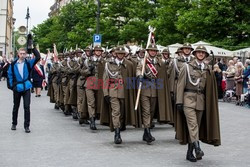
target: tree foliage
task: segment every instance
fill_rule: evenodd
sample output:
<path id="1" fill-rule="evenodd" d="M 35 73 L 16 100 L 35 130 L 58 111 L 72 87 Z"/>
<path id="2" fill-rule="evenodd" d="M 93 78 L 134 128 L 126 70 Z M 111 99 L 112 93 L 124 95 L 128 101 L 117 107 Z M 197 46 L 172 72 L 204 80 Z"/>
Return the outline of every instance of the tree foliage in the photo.
<path id="1" fill-rule="evenodd" d="M 250 30 L 250 21 L 249 17 L 250 13 L 249 4 L 250 1 L 244 0 L 154 0 L 101 0 L 100 33 L 103 37 L 102 44 L 110 46 L 130 42 L 141 43 L 145 44 L 147 40 L 148 30 L 148 25 L 156 26 L 156 40 L 158 44 L 167 45 L 174 43 L 182 43 L 186 41 L 192 42 L 196 42 L 200 40 L 206 41 L 225 48 L 234 49 L 245 47 L 250 45 L 250 40 L 249 36 Z M 44 51 L 48 48 L 52 48 L 53 43 L 56 43 L 60 51 L 67 49 L 73 48 L 77 45 L 82 48 L 92 43 L 92 37 L 95 32 L 96 26 L 96 18 L 97 6 L 94 0 L 79 0 L 73 1 L 62 9 L 59 15 L 48 19 L 33 29 L 35 40 L 40 45 L 40 49 Z"/>

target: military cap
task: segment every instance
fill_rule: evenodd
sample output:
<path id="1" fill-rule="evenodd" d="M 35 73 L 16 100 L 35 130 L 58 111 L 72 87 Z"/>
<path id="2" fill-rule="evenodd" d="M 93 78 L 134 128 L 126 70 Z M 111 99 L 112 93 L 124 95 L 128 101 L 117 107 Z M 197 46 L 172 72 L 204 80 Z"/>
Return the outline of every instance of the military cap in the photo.
<path id="1" fill-rule="evenodd" d="M 92 48 L 89 46 L 88 46 L 83 50 L 86 51 L 90 51 Z"/>
<path id="2" fill-rule="evenodd" d="M 102 47 L 100 45 L 96 45 L 94 48 L 94 51 L 103 51 Z"/>
<path id="3" fill-rule="evenodd" d="M 197 51 L 205 52 L 207 58 L 209 55 L 209 53 L 208 53 L 206 48 L 202 45 L 197 46 L 196 48 L 192 53 L 194 56 Z"/>
<path id="4" fill-rule="evenodd" d="M 155 45 L 150 44 L 146 50 L 151 50 L 158 51 L 157 46 Z"/>
<path id="5" fill-rule="evenodd" d="M 120 54 L 126 54 L 128 52 L 126 52 L 124 47 L 120 46 L 118 46 L 115 51 L 116 54 L 122 53 Z"/>
<path id="6" fill-rule="evenodd" d="M 75 50 L 75 53 L 84 53 L 82 52 L 84 51 L 79 48 Z"/>
<path id="7" fill-rule="evenodd" d="M 176 54 L 183 52 L 182 51 L 181 47 L 179 47 L 175 53 Z"/>
<path id="8" fill-rule="evenodd" d="M 115 52 L 116 51 L 116 47 L 113 47 L 110 51 L 110 53 Z"/>
<path id="9" fill-rule="evenodd" d="M 182 47 L 179 48 L 182 50 L 185 48 L 191 49 L 193 51 L 195 49 L 193 49 L 191 44 L 189 43 L 184 43 Z"/>
<path id="10" fill-rule="evenodd" d="M 164 48 L 166 49 L 163 49 L 162 53 L 170 53 L 169 48 Z"/>
<path id="11" fill-rule="evenodd" d="M 59 53 L 58 55 L 58 59 L 59 58 L 63 57 L 63 53 Z"/>

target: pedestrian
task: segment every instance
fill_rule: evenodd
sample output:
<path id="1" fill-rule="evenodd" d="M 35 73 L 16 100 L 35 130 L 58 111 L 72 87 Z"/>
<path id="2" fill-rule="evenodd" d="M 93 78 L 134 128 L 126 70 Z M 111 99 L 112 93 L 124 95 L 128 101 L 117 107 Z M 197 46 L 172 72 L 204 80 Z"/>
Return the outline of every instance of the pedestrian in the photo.
<path id="1" fill-rule="evenodd" d="M 177 85 L 177 98 L 176 102 L 178 111 L 178 117 L 177 123 L 183 126 L 177 126 L 177 133 L 176 138 L 183 144 L 188 144 L 188 148 L 187 152 L 186 159 L 192 162 L 196 162 L 197 160 L 201 160 L 205 153 L 201 149 L 201 145 L 199 141 L 214 145 L 220 145 L 220 131 L 219 127 L 218 106 L 218 100 L 216 94 L 216 80 L 212 70 L 210 70 L 208 65 L 204 63 L 204 59 L 209 56 L 209 54 L 204 46 L 200 45 L 193 51 L 193 55 L 195 55 L 196 59 L 189 63 L 184 65 L 180 72 L 180 73 Z M 193 149 L 195 152 L 196 156 L 193 155 Z"/>
<path id="2" fill-rule="evenodd" d="M 223 97 L 222 82 L 222 78 L 223 78 L 221 69 L 220 69 L 218 64 L 215 64 L 214 67 L 214 71 L 217 83 L 218 98 L 218 99 L 222 99 Z"/>
<path id="3" fill-rule="evenodd" d="M 40 64 L 40 60 L 39 63 L 38 61 L 32 70 L 31 77 L 33 81 L 32 80 L 33 84 L 33 87 L 36 95 L 34 96 L 37 97 L 41 97 L 41 91 L 43 82 L 45 78 L 44 66 Z"/>
<path id="4" fill-rule="evenodd" d="M 240 103 L 241 97 L 240 99 L 242 92 L 243 94 L 243 78 L 242 78 L 244 67 L 242 63 L 243 62 L 237 62 L 236 65 L 236 70 L 234 80 L 235 78 L 236 92 L 237 100 L 236 105 L 239 105 Z"/>
<path id="5" fill-rule="evenodd" d="M 233 90 L 235 85 L 234 78 L 235 74 L 235 70 L 234 61 L 232 60 L 230 60 L 228 64 L 228 67 L 226 71 L 224 71 L 224 75 L 226 76 L 226 90 Z"/>
<path id="6" fill-rule="evenodd" d="M 245 68 L 243 74 L 243 92 L 244 94 L 248 92 L 248 86 L 247 82 L 250 81 L 250 59 L 247 59 L 245 63 Z"/>
<path id="7" fill-rule="evenodd" d="M 35 58 L 28 60 L 26 58 L 27 54 L 24 48 L 20 48 L 18 51 L 18 58 L 12 63 L 11 64 L 8 70 L 8 88 L 12 90 L 13 92 L 13 99 L 14 103 L 12 115 L 12 125 L 11 130 L 16 130 L 18 114 L 18 111 L 20 104 L 21 97 L 23 97 L 24 111 L 24 128 L 26 133 L 30 133 L 30 128 L 29 130 L 30 122 L 30 98 L 31 94 L 30 89 L 32 88 L 32 84 L 30 80 L 30 75 L 31 71 L 34 67 L 34 66 L 40 59 L 40 53 L 32 46 L 32 50 L 35 56 Z"/>
<path id="8" fill-rule="evenodd" d="M 223 70 L 223 64 L 221 62 L 221 58 L 218 58 L 217 61 L 217 65 L 219 66 L 220 70 Z"/>

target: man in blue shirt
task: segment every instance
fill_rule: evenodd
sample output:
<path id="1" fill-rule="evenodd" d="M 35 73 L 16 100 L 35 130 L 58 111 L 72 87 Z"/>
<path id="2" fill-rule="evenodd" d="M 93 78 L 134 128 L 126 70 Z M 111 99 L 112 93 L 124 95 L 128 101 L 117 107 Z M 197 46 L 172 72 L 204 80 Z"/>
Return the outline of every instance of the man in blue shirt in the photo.
<path id="1" fill-rule="evenodd" d="M 35 56 L 35 58 L 28 60 L 26 58 L 27 54 L 25 49 L 21 47 L 18 51 L 18 59 L 17 59 L 9 66 L 8 73 L 8 88 L 12 90 L 13 92 L 13 99 L 14 103 L 12 115 L 12 125 L 11 130 L 16 130 L 17 121 L 18 115 L 18 111 L 20 104 L 21 97 L 23 97 L 24 105 L 24 115 L 25 119 L 24 124 L 24 128 L 26 133 L 30 133 L 30 128 L 29 130 L 30 122 L 30 98 L 31 94 L 30 89 L 32 88 L 32 84 L 30 80 L 30 73 L 34 66 L 40 59 L 40 53 L 34 48 L 33 47 L 32 51 Z"/>

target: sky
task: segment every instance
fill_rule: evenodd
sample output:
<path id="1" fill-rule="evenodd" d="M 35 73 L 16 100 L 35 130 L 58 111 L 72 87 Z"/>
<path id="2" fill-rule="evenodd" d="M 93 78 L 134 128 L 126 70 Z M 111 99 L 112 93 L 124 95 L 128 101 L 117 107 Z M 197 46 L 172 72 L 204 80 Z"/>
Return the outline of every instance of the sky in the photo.
<path id="1" fill-rule="evenodd" d="M 14 0 L 14 18 L 16 18 L 15 27 L 16 28 L 17 28 L 23 25 L 24 26 L 26 26 L 26 19 L 25 19 L 27 11 L 27 7 L 29 7 L 30 11 L 30 16 L 31 18 L 29 20 L 29 29 L 41 23 L 48 18 L 48 14 L 50 11 L 50 7 L 53 5 L 54 1 L 54 0 Z"/>

